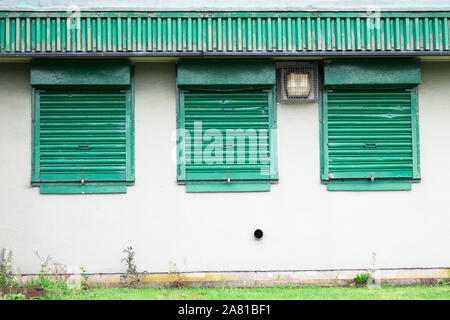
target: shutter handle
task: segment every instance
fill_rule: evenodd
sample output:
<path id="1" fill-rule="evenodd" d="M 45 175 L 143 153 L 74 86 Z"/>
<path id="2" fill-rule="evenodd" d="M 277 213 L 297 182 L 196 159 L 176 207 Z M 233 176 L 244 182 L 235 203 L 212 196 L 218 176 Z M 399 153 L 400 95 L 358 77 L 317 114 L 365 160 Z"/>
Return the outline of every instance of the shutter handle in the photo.
<path id="1" fill-rule="evenodd" d="M 82 144 L 78 145 L 77 149 L 80 150 L 88 150 L 90 149 L 90 145 L 88 144 Z"/>
<path id="2" fill-rule="evenodd" d="M 81 179 L 81 185 L 85 186 L 84 185 L 85 183 L 85 179 Z"/>
<path id="3" fill-rule="evenodd" d="M 231 183 L 231 179 L 228 173 L 227 174 L 227 180 L 226 178 L 227 184 L 229 184 Z"/>

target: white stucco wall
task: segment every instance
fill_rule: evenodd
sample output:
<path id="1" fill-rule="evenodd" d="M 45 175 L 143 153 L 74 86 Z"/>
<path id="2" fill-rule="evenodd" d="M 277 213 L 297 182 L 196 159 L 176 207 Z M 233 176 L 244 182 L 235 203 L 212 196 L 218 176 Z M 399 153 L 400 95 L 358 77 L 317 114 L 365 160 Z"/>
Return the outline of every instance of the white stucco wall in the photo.
<path id="1" fill-rule="evenodd" d="M 174 262 L 178 271 L 297 270 L 366 268 L 370 265 L 372 252 L 376 252 L 376 266 L 380 268 L 450 267 L 448 191 L 446 164 L 450 156 L 450 62 L 423 62 L 423 83 L 420 87 L 420 134 L 422 183 L 414 184 L 410 192 L 328 192 L 319 180 L 319 129 L 317 104 L 278 104 L 280 182 L 270 192 L 250 193 L 186 194 L 183 186 L 176 185 L 176 163 L 174 159 L 175 109 L 175 65 L 171 63 L 141 63 L 136 65 L 136 185 L 128 188 L 128 193 L 121 195 L 39 195 L 39 188 L 30 187 L 31 114 L 29 76 L 29 65 L 0 63 L 0 247 L 12 248 L 14 255 L 14 264 L 24 273 L 39 272 L 40 263 L 33 252 L 37 250 L 41 256 L 50 256 L 63 264 L 87 267 L 88 272 L 123 272 L 125 268 L 120 259 L 124 257 L 122 250 L 130 244 L 135 248 L 138 269 L 152 272 L 169 271 Z M 252 232 L 259 227 L 266 233 L 262 241 L 253 241 Z"/>

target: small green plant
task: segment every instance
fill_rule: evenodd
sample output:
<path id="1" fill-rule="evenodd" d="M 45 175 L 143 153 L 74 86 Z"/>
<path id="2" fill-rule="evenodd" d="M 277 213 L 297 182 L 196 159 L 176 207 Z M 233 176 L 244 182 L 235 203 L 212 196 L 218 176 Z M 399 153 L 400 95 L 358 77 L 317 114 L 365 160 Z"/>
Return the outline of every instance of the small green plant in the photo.
<path id="1" fill-rule="evenodd" d="M 370 277 L 370 274 L 368 273 L 360 273 L 355 276 L 354 281 L 357 285 L 366 285 Z"/>
<path id="2" fill-rule="evenodd" d="M 12 255 L 13 255 L 12 251 L 9 251 L 6 257 L 0 263 L 0 287 L 13 287 L 17 285 L 17 278 L 15 274 L 13 273 L 11 265 L 12 261 Z"/>
<path id="3" fill-rule="evenodd" d="M 122 252 L 126 254 L 125 258 L 121 259 L 122 262 L 126 265 L 127 269 L 125 273 L 122 278 L 122 282 L 125 284 L 130 277 L 134 278 L 135 283 L 140 281 L 140 275 L 138 271 L 137 270 L 137 266 L 135 262 L 135 252 L 131 246 L 129 246 Z"/>
<path id="4" fill-rule="evenodd" d="M 37 277 L 28 282 L 25 286 L 32 287 L 42 287 L 45 291 L 45 295 L 40 299 L 59 299 L 66 296 L 77 296 L 82 295 L 85 290 L 83 290 L 78 287 L 74 289 L 68 282 L 69 276 L 66 266 L 56 261 L 49 256 L 42 258 L 37 251 L 35 253 L 40 261 L 40 271 Z M 81 279 L 81 284 L 84 289 L 88 289 L 88 275 L 85 267 L 80 267 L 82 280 Z"/>
<path id="5" fill-rule="evenodd" d="M 367 272 L 358 274 L 355 276 L 353 285 L 356 285 L 357 287 L 366 286 L 370 289 L 377 289 L 381 288 L 380 281 L 380 280 L 375 278 L 376 270 L 377 270 L 375 266 L 376 264 L 376 252 L 372 252 L 371 258 L 371 264 L 369 268 L 368 267 Z"/>
<path id="6" fill-rule="evenodd" d="M 186 286 L 186 280 L 184 276 L 178 271 L 177 266 L 175 262 L 171 262 L 169 263 L 170 267 L 170 271 L 169 274 L 170 278 L 172 278 L 175 280 L 172 282 L 172 287 L 177 288 L 182 288 Z"/>
<path id="7" fill-rule="evenodd" d="M 0 300 L 22 300 L 26 299 L 26 296 L 23 294 L 19 293 L 16 293 L 12 294 L 8 294 L 1 296 L 0 295 Z"/>
<path id="8" fill-rule="evenodd" d="M 68 290 L 67 277 L 66 267 L 60 263 L 55 261 L 49 256 L 42 258 L 37 251 L 35 253 L 40 261 L 40 271 L 37 279 L 34 279 L 27 285 L 32 286 L 37 286 L 42 287 L 46 290 L 61 290 L 65 291 Z"/>
<path id="9" fill-rule="evenodd" d="M 85 267 L 80 267 L 81 272 L 82 280 L 81 284 L 82 288 L 87 289 L 89 288 L 89 284 L 88 283 L 89 277 L 87 273 L 87 271 Z"/>

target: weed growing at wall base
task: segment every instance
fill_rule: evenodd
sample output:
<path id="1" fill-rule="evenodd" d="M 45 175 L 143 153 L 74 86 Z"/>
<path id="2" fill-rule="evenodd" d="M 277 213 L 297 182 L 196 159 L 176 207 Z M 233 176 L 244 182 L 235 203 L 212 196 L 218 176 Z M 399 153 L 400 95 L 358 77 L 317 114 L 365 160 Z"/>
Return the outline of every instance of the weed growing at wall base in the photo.
<path id="1" fill-rule="evenodd" d="M 355 276 L 354 281 L 357 286 L 365 286 L 368 282 L 370 278 L 371 280 L 370 274 L 366 273 L 360 273 Z"/>
<path id="2" fill-rule="evenodd" d="M 186 286 L 186 280 L 184 276 L 178 270 L 177 265 L 176 263 L 171 261 L 169 264 L 170 266 L 170 270 L 169 274 L 172 279 L 173 277 L 173 281 L 168 283 L 172 284 L 171 285 L 170 287 L 175 288 L 182 288 Z"/>
<path id="3" fill-rule="evenodd" d="M 13 273 L 11 265 L 12 259 L 12 255 L 13 255 L 12 251 L 9 251 L 4 258 L 0 262 L 0 287 L 12 287 L 16 285 L 17 283 L 16 275 Z"/>
<path id="4" fill-rule="evenodd" d="M 88 289 L 89 287 L 89 282 L 88 284 L 89 278 L 87 271 L 85 267 L 80 267 L 81 275 L 82 279 L 81 283 L 81 287 L 84 289 Z"/>
<path id="5" fill-rule="evenodd" d="M 126 254 L 126 257 L 120 260 L 127 266 L 127 269 L 125 273 L 122 277 L 122 283 L 125 284 L 130 278 L 135 280 L 133 281 L 138 282 L 140 281 L 140 275 L 138 271 L 137 270 L 137 266 L 135 262 L 135 252 L 131 246 L 129 246 L 122 252 Z"/>

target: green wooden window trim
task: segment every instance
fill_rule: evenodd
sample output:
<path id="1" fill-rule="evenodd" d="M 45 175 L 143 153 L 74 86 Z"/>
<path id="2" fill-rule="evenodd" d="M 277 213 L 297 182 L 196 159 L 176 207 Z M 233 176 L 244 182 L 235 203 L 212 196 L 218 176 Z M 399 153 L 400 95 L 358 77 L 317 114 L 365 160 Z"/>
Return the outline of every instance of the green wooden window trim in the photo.
<path id="1" fill-rule="evenodd" d="M 416 59 L 403 58 L 401 59 L 358 59 L 326 60 L 324 63 L 324 86 L 327 88 L 360 88 L 364 87 L 371 88 L 384 88 L 388 89 L 401 88 L 411 88 L 421 84 L 421 72 L 420 61 Z"/>
<path id="2" fill-rule="evenodd" d="M 130 61 L 126 59 L 40 59 L 31 60 L 30 84 L 33 86 L 72 86 L 76 85 L 83 86 L 91 86 L 95 85 L 107 87 L 107 86 L 116 87 L 121 86 L 126 87 L 130 87 L 132 80 L 132 75 Z"/>
<path id="3" fill-rule="evenodd" d="M 31 149 L 32 159 L 31 167 L 32 175 L 31 182 L 32 186 L 40 186 L 40 194 L 64 194 L 117 193 L 127 193 L 127 186 L 134 185 L 135 179 L 135 163 L 134 159 L 135 133 L 134 124 L 135 120 L 134 103 L 134 69 L 132 66 L 131 71 L 131 85 L 126 88 L 115 88 L 126 92 L 126 130 L 126 171 L 124 180 L 116 181 L 110 181 L 108 180 L 102 181 L 95 179 L 85 181 L 83 185 L 81 182 L 56 180 L 52 181 L 41 181 L 40 176 L 40 142 L 40 112 L 39 91 L 47 89 L 54 90 L 54 86 L 32 86 L 32 151 Z M 99 86 L 63 86 L 62 89 L 90 89 L 101 90 L 104 88 L 111 89 L 111 87 Z"/>
<path id="4" fill-rule="evenodd" d="M 253 182 L 238 181 L 231 184 L 227 184 L 226 182 L 215 182 L 211 181 L 209 182 L 202 181 L 198 182 L 186 182 L 186 192 L 191 193 L 200 192 L 204 193 L 213 192 L 249 192 L 270 191 L 271 183 L 270 181 L 251 181 Z"/>
<path id="5" fill-rule="evenodd" d="M 90 194 L 123 193 L 127 193 L 127 183 L 106 183 L 91 182 L 83 185 L 72 183 L 40 183 L 40 193 L 43 194 Z"/>
<path id="6" fill-rule="evenodd" d="M 327 182 L 327 190 L 330 191 L 407 191 L 411 190 L 411 181 L 407 181 L 383 180 L 378 180 L 373 182 L 367 181 L 358 180 L 354 181 L 344 180 L 338 181 L 331 181 Z"/>
<path id="7" fill-rule="evenodd" d="M 217 177 L 211 174 L 211 178 L 204 178 L 207 174 L 194 180 L 188 180 L 186 177 L 186 167 L 184 159 L 185 141 L 184 131 L 185 127 L 184 116 L 184 93 L 192 90 L 182 89 L 177 87 L 177 173 L 177 183 L 186 186 L 186 192 L 247 192 L 270 191 L 270 184 L 278 182 L 278 168 L 277 123 L 276 100 L 275 88 L 258 90 L 257 92 L 265 91 L 269 95 L 268 100 L 269 104 L 268 108 L 269 112 L 269 132 L 271 133 L 269 137 L 270 163 L 270 175 L 268 179 L 261 179 L 249 174 L 241 173 L 238 178 L 234 178 L 231 183 L 227 183 L 222 177 Z"/>
<path id="8" fill-rule="evenodd" d="M 177 86 L 182 89 L 215 90 L 219 89 L 225 91 L 241 90 L 264 89 L 268 89 L 273 88 L 276 83 L 276 75 L 275 71 L 276 67 L 275 61 L 266 59 L 262 60 L 233 60 L 183 60 L 177 63 Z"/>
<path id="9" fill-rule="evenodd" d="M 411 121 L 412 153 L 412 177 L 389 177 L 389 172 L 387 172 L 385 177 L 375 179 L 373 182 L 368 179 L 352 178 L 351 177 L 335 179 L 330 179 L 328 173 L 328 168 L 329 162 L 327 140 L 328 142 L 328 118 L 327 105 L 328 107 L 327 93 L 333 90 L 322 90 L 319 103 L 319 118 L 320 130 L 319 134 L 320 144 L 320 171 L 321 183 L 326 184 L 328 191 L 382 191 L 411 190 L 411 183 L 420 182 L 421 178 L 420 167 L 419 137 L 418 104 L 418 87 L 404 90 L 411 92 Z"/>
<path id="10" fill-rule="evenodd" d="M 79 12 L 80 18 L 73 18 L 70 12 L 0 12 L 0 56 L 52 56 L 56 55 L 77 56 L 83 55 L 88 56 L 162 56 L 245 55 L 257 56 L 304 55 L 334 56 L 343 54 L 372 56 L 379 55 L 450 55 L 450 12 L 377 12 L 373 14 L 365 12 Z"/>

